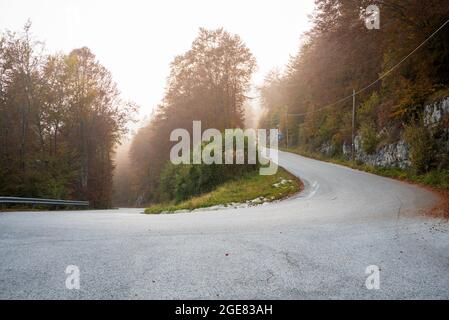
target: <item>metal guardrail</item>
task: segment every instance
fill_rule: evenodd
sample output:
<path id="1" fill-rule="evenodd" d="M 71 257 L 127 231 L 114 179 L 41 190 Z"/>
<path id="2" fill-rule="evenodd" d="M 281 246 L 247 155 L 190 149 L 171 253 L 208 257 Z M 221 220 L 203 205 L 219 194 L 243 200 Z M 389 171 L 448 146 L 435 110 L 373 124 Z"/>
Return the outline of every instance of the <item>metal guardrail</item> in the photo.
<path id="1" fill-rule="evenodd" d="M 29 204 L 40 205 L 38 204 L 45 205 L 56 205 L 77 206 L 89 206 L 89 201 L 81 201 L 67 200 L 45 199 L 32 198 L 10 197 L 0 197 L 0 204 Z"/>

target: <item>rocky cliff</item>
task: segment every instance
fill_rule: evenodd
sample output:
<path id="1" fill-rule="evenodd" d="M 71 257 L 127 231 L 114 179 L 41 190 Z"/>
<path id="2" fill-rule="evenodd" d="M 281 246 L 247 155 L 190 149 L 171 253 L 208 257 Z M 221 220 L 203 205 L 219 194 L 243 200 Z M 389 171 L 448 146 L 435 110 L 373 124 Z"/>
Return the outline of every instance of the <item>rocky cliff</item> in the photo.
<path id="1" fill-rule="evenodd" d="M 410 148 L 406 141 L 402 138 L 397 142 L 381 146 L 372 154 L 368 154 L 362 150 L 361 135 L 356 135 L 355 140 L 356 160 L 377 167 L 398 167 L 404 169 L 408 168 L 411 164 L 409 157 Z M 449 96 L 427 105 L 424 108 L 423 120 L 424 124 L 431 132 L 436 141 L 437 151 L 438 155 L 445 155 L 449 154 Z M 351 147 L 344 144 L 342 152 L 345 157 L 350 158 L 351 154 Z M 324 145 L 320 150 L 321 153 L 330 154 L 331 150 L 330 145 Z"/>

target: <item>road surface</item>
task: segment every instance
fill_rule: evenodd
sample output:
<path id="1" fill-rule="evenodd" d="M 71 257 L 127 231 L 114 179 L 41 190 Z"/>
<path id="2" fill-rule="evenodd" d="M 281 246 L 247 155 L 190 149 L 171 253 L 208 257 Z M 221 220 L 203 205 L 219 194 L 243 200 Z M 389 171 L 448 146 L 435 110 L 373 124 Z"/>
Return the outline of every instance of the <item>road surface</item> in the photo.
<path id="1" fill-rule="evenodd" d="M 63 299 L 327 299 L 382 299 L 449 298 L 449 225 L 441 220 L 424 217 L 421 213 L 435 204 L 438 199 L 434 194 L 415 186 L 287 153 L 280 153 L 280 164 L 301 178 L 306 184 L 306 190 L 298 196 L 282 202 L 252 208 L 181 214 L 147 216 L 138 209 L 126 209 L 101 211 L 0 213 L 0 298 Z M 69 265 L 76 265 L 80 271 L 80 289 L 67 290 L 65 269 Z M 368 290 L 365 284 L 367 277 L 366 268 L 371 265 L 379 266 L 380 289 Z"/>

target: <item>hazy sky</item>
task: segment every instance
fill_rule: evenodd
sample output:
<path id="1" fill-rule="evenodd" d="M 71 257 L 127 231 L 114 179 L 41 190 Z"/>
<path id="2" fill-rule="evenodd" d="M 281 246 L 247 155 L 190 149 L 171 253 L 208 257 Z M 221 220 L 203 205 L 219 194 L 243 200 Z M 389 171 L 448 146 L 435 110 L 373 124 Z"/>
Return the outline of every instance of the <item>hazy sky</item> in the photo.
<path id="1" fill-rule="evenodd" d="M 180 54 L 188 50 L 200 27 L 212 28 L 223 27 L 229 32 L 239 34 L 257 59 L 259 68 L 254 78 L 255 83 L 260 83 L 266 73 L 275 67 L 281 67 L 288 61 L 289 56 L 297 52 L 301 34 L 310 28 L 308 16 L 313 10 L 314 0 L 145 0 L 0 0 L 0 29 L 19 30 L 29 18 L 33 23 L 32 32 L 40 40 L 44 40 L 49 52 L 62 51 L 67 53 L 74 48 L 86 46 L 92 50 L 102 64 L 110 70 L 122 93 L 124 98 L 133 100 L 141 106 L 141 115 L 147 115 L 163 96 L 166 78 L 169 73 L 169 64 L 176 54 Z"/>

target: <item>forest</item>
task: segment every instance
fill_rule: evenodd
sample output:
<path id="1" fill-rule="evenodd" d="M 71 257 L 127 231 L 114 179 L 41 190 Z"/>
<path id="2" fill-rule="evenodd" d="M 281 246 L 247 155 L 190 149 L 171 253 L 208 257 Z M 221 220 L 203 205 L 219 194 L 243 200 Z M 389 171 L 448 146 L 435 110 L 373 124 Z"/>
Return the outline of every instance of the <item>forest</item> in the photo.
<path id="1" fill-rule="evenodd" d="M 87 200 L 93 208 L 108 208 L 112 206 L 113 153 L 116 145 L 127 130 L 127 124 L 132 118 L 136 108 L 135 103 L 123 101 L 109 71 L 97 61 L 94 54 L 86 47 L 76 49 L 67 54 L 46 54 L 43 43 L 34 39 L 31 32 L 31 23 L 27 23 L 21 32 L 4 31 L 0 36 L 0 195 L 5 196 L 14 196 L 43 198 Z"/>
<path id="2" fill-rule="evenodd" d="M 175 57 L 170 67 L 170 74 L 167 80 L 165 97 L 156 109 L 149 123 L 138 131 L 132 141 L 130 152 L 130 168 L 127 174 L 130 178 L 126 180 L 128 185 L 119 184 L 120 194 L 117 194 L 118 201 L 124 205 L 142 205 L 148 203 L 154 203 L 176 199 L 181 200 L 194 195 L 209 191 L 219 184 L 234 176 L 239 176 L 244 172 L 255 170 L 257 166 L 245 165 L 214 165 L 174 166 L 169 162 L 170 149 L 175 143 L 169 141 L 170 134 L 174 129 L 181 128 L 186 129 L 192 136 L 192 121 L 201 121 L 202 128 L 214 128 L 221 131 L 228 128 L 240 128 L 244 127 L 245 104 L 251 83 L 251 77 L 256 67 L 256 61 L 249 49 L 238 35 L 231 34 L 221 28 L 214 30 L 200 29 L 196 39 L 192 42 L 191 49 L 185 53 Z"/>
<path id="3" fill-rule="evenodd" d="M 260 88 L 261 104 L 264 111 L 260 124 L 264 128 L 280 126 L 284 133 L 289 132 L 289 147 L 298 147 L 305 153 L 315 153 L 326 149 L 330 157 L 344 157 L 343 146 L 350 147 L 352 142 L 352 127 L 353 89 L 356 93 L 356 104 L 355 133 L 360 136 L 363 151 L 370 154 L 382 146 L 404 138 L 411 149 L 410 153 L 413 170 L 420 173 L 436 168 L 449 168 L 447 150 L 437 148 L 438 138 L 447 141 L 447 136 L 439 137 L 442 133 L 447 135 L 447 124 L 433 132 L 423 126 L 423 112 L 426 104 L 448 95 L 449 77 L 449 29 L 446 25 L 440 30 L 448 18 L 449 2 L 436 0 L 423 1 L 403 0 L 379 1 L 317 0 L 313 18 L 314 27 L 304 36 L 298 53 L 290 59 L 284 71 L 274 70 L 266 76 L 264 83 Z M 362 21 L 366 17 L 363 9 L 373 4 L 378 5 L 380 13 L 380 29 L 369 30 Z"/>

